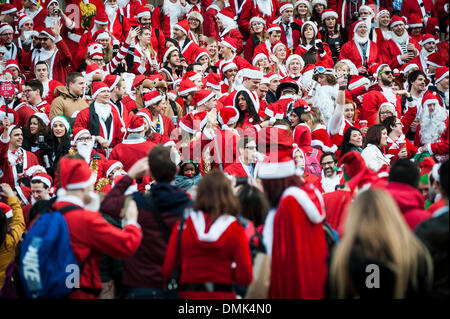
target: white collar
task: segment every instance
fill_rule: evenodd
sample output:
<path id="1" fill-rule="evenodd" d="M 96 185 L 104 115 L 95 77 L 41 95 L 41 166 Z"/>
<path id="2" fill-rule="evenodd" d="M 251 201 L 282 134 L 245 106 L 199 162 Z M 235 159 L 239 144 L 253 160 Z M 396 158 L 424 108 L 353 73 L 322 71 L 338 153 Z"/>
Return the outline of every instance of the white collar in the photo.
<path id="1" fill-rule="evenodd" d="M 56 202 L 68 202 L 76 205 L 82 207 L 84 207 L 84 205 L 83 201 L 79 198 L 75 196 L 71 195 L 65 195 L 61 196 L 58 196 Z"/>
<path id="2" fill-rule="evenodd" d="M 191 220 L 198 237 L 199 241 L 206 242 L 216 242 L 221 236 L 236 219 L 236 218 L 230 215 L 225 214 L 218 217 L 213 223 L 207 233 L 205 233 L 206 225 L 203 213 L 204 212 L 191 210 L 190 215 Z"/>

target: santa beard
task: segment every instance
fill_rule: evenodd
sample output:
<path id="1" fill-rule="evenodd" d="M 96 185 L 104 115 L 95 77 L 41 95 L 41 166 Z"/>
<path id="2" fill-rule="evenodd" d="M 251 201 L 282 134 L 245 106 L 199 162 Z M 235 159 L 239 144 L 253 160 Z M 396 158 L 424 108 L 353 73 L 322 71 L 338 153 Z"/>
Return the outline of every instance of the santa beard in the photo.
<path id="1" fill-rule="evenodd" d="M 129 0 L 117 0 L 117 4 L 119 8 L 123 8 L 126 7 L 126 6 L 129 2 Z"/>
<path id="2" fill-rule="evenodd" d="M 91 157 L 92 150 L 94 145 L 94 143 L 92 140 L 88 142 L 78 142 L 76 148 L 77 146 L 77 151 L 79 155 L 81 155 L 88 164 L 89 164 Z"/>
<path id="3" fill-rule="evenodd" d="M 394 31 L 393 33 L 392 31 L 392 38 L 396 43 L 401 44 L 408 42 L 409 36 L 406 30 L 405 30 L 403 34 L 401 36 L 397 36 Z"/>
<path id="4" fill-rule="evenodd" d="M 117 4 L 115 5 L 105 5 L 105 11 L 107 15 L 110 22 L 114 22 L 113 21 L 116 15 L 119 8 Z"/>
<path id="5" fill-rule="evenodd" d="M 257 8 L 258 6 L 259 10 L 263 15 L 264 16 L 268 17 L 272 16 L 273 8 L 272 0 L 256 0 Z"/>
<path id="6" fill-rule="evenodd" d="M 169 0 L 165 0 L 163 4 L 163 6 L 164 14 L 169 16 L 171 24 L 175 24 L 179 21 L 177 20 L 184 15 L 180 2 L 178 0 L 174 3 L 173 3 Z M 168 12 L 170 12 L 170 15 L 168 15 Z"/>
<path id="7" fill-rule="evenodd" d="M 360 44 L 364 44 L 368 42 L 369 40 L 369 34 L 367 33 L 365 37 L 362 37 L 360 36 L 356 33 L 355 33 L 353 38 L 355 42 L 356 42 Z"/>
<path id="8" fill-rule="evenodd" d="M 420 53 L 421 56 L 425 59 L 431 54 L 435 52 L 435 50 L 431 51 L 431 52 L 426 50 L 426 49 L 423 48 Z"/>
<path id="9" fill-rule="evenodd" d="M 335 105 L 335 101 L 337 100 L 338 90 L 338 86 L 328 86 L 330 85 L 321 86 L 319 85 L 315 94 L 312 100 L 312 104 L 314 107 L 318 107 L 325 121 L 327 124 L 330 120 L 334 111 Z"/>
<path id="10" fill-rule="evenodd" d="M 443 107 L 436 103 L 434 112 L 430 116 L 428 106 L 423 107 L 420 123 L 420 135 L 422 144 L 434 143 L 438 141 L 445 130 L 446 126 L 447 112 Z"/>

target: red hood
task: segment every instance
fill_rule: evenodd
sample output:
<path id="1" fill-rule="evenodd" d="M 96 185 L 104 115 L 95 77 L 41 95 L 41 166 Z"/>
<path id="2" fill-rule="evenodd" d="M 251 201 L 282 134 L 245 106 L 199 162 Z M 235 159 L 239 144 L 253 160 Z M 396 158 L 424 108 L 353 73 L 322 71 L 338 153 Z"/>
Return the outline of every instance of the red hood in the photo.
<path id="1" fill-rule="evenodd" d="M 372 85 L 368 88 L 368 92 L 373 91 L 382 91 L 382 90 L 381 86 L 377 83 L 376 83 Z"/>
<path id="2" fill-rule="evenodd" d="M 416 189 L 406 184 L 399 183 L 395 182 L 391 182 L 385 187 L 393 197 L 399 206 L 400 210 L 404 213 L 413 209 L 418 209 L 423 210 L 424 208 L 425 201 L 421 193 Z"/>

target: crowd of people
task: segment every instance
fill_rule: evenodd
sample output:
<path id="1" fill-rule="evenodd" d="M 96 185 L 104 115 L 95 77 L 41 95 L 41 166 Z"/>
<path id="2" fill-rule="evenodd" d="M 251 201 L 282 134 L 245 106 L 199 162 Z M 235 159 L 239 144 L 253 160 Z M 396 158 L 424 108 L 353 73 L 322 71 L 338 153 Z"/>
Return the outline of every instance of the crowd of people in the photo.
<path id="1" fill-rule="evenodd" d="M 152 4 L 144 0 L 6 0 L 0 8 L 0 298 L 58 298 L 56 286 L 49 286 L 42 257 L 51 264 L 56 256 L 44 252 L 56 245 L 68 244 L 58 254 L 72 253 L 80 269 L 79 285 L 62 295 L 69 298 L 172 298 L 175 292 L 180 298 L 255 298 L 255 291 L 267 298 L 444 298 L 449 296 L 448 281 L 449 42 L 449 0 L 311 0 L 165 0 Z M 380 287 L 367 286 L 367 266 L 378 266 Z M 37 278 L 30 275 L 34 250 L 41 261 Z M 55 226 L 37 236 L 45 222 Z M 260 261 L 269 263 L 271 271 L 261 271 Z M 48 234 L 61 239 L 51 242 Z"/>

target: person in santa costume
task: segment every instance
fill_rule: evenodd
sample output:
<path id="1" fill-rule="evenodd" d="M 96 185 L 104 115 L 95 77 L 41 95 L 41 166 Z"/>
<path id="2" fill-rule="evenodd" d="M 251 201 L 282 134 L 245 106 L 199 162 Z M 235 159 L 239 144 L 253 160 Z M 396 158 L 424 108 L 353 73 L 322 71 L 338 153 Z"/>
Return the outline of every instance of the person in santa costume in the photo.
<path id="1" fill-rule="evenodd" d="M 181 54 L 179 50 L 176 46 L 168 46 L 164 51 L 162 58 L 162 63 L 160 73 L 167 75 L 168 80 L 169 84 L 172 84 L 172 86 L 175 90 L 175 82 L 177 79 L 181 79 L 182 72 L 181 65 Z"/>
<path id="2" fill-rule="evenodd" d="M 35 65 L 39 61 L 45 61 L 49 67 L 49 79 L 58 81 L 64 83 L 69 72 L 72 59 L 72 55 L 64 41 L 60 36 L 61 24 L 59 24 L 52 29 L 46 28 L 40 32 L 39 37 L 41 41 L 42 48 L 34 61 Z"/>
<path id="3" fill-rule="evenodd" d="M 97 148 L 101 149 L 99 152 L 108 154 L 111 148 L 122 142 L 125 130 L 119 114 L 114 106 L 110 103 L 110 94 L 109 87 L 103 82 L 97 81 L 92 84 L 92 99 L 94 100 L 89 107 L 84 109 L 79 112 L 74 123 L 74 127 L 82 127 L 89 130 L 92 135 L 95 136 L 96 142 L 98 143 Z"/>
<path id="4" fill-rule="evenodd" d="M 117 75 L 107 75 L 104 81 L 106 85 L 108 85 L 109 89 L 111 93 L 110 100 L 112 104 L 116 109 L 120 116 L 124 127 L 125 127 L 128 122 L 128 118 L 129 112 L 125 108 L 122 102 L 122 98 L 125 96 L 126 92 L 125 82 L 123 78 Z"/>
<path id="5" fill-rule="evenodd" d="M 152 115 L 152 123 L 150 128 L 155 132 L 166 136 L 170 138 L 175 129 L 173 121 L 169 118 L 163 115 L 167 106 L 167 101 L 166 96 L 157 90 L 151 91 L 144 94 L 143 99 L 144 104 L 145 108 L 149 109 Z"/>
<path id="6" fill-rule="evenodd" d="M 35 28 L 37 28 L 41 27 L 45 28 L 45 20 L 48 15 L 47 9 L 43 8 L 45 7 L 40 5 L 38 0 L 24 0 L 23 3 L 23 8 L 22 12 L 33 19 L 33 23 Z"/>
<path id="7" fill-rule="evenodd" d="M 4 117 L 2 123 L 3 131 L 0 140 L 0 154 L 2 158 L 0 167 L 4 175 L 0 179 L 0 183 L 6 183 L 13 187 L 19 186 L 19 181 L 24 175 L 26 169 L 34 165 L 39 165 L 39 162 L 36 156 L 32 153 L 22 148 L 23 136 L 20 126 L 11 125 L 9 117 Z"/>
<path id="8" fill-rule="evenodd" d="M 51 28 L 55 27 L 60 22 L 63 26 L 61 32 L 65 40 L 69 31 L 75 31 L 76 25 L 75 21 L 71 20 L 65 13 L 65 12 L 60 9 L 58 0 L 47 0 L 44 4 L 48 13 L 44 20 L 45 28 Z"/>
<path id="9" fill-rule="evenodd" d="M 250 33 L 250 19 L 257 16 L 261 17 L 266 20 L 266 24 L 271 24 L 279 16 L 280 2 L 273 0 L 257 0 L 253 1 L 249 0 L 245 0 L 241 6 L 239 20 L 238 19 L 239 28 L 243 34 L 246 39 Z"/>
<path id="10" fill-rule="evenodd" d="M 296 49 L 299 43 L 299 40 L 301 36 L 300 29 L 301 31 L 301 25 L 293 19 L 293 3 L 285 1 L 280 4 L 280 16 L 272 22 L 281 26 L 282 32 L 281 41 L 287 46 L 291 53 Z"/>
<path id="11" fill-rule="evenodd" d="M 437 13 L 436 8 L 432 0 L 405 0 L 402 4 L 401 11 L 400 15 L 402 16 L 409 17 L 413 13 L 417 14 L 422 21 L 428 17 L 432 17 L 437 18 Z"/>
<path id="12" fill-rule="evenodd" d="M 219 41 L 223 40 L 227 37 L 228 38 L 233 38 L 236 42 L 236 46 L 235 44 L 237 54 L 240 55 L 244 49 L 243 44 L 243 40 L 244 40 L 243 36 L 239 30 L 235 19 L 236 14 L 234 10 L 230 6 L 223 9 L 217 14 L 216 19 L 216 23 L 218 27 L 219 32 L 216 39 Z"/>
<path id="13" fill-rule="evenodd" d="M 32 109 L 45 114 L 48 116 L 49 115 L 51 106 L 48 102 L 42 99 L 43 87 L 41 83 L 37 80 L 32 80 L 25 83 L 22 94 L 25 97 L 28 104 Z"/>
<path id="14" fill-rule="evenodd" d="M 220 61 L 216 64 L 221 70 L 225 64 L 231 62 L 235 64 L 239 70 L 240 70 L 252 65 L 248 61 L 241 57 L 237 55 L 238 45 L 237 40 L 227 36 L 220 43 L 220 47 L 222 54 L 223 59 L 219 60 Z"/>
<path id="15" fill-rule="evenodd" d="M 188 63 L 192 63 L 195 62 L 196 53 L 199 47 L 194 41 L 190 40 L 188 36 L 189 28 L 189 23 L 187 20 L 183 20 L 175 24 L 173 32 L 174 32 L 174 38 L 177 40 L 182 54 Z"/>
<path id="16" fill-rule="evenodd" d="M 18 48 L 16 44 L 13 42 L 14 36 L 14 30 L 12 26 L 6 23 L 0 23 L 0 35 L 3 41 L 4 53 L 3 59 L 6 61 L 9 60 L 14 60 L 18 61 L 19 65 L 22 67 L 27 65 L 26 52 L 22 48 Z"/>
<path id="17" fill-rule="evenodd" d="M 445 108 L 448 113 L 449 109 L 449 67 L 440 67 L 436 69 L 435 78 L 435 86 L 431 85 L 428 87 L 428 91 L 435 93 L 440 105 Z"/>
<path id="18" fill-rule="evenodd" d="M 123 16 L 118 9 L 117 0 L 104 0 L 105 7 L 105 11 L 108 18 L 108 25 L 107 29 L 114 38 L 122 42 L 126 37 L 131 27 L 129 23 L 128 19 Z"/>
<path id="19" fill-rule="evenodd" d="M 279 25 L 275 24 L 269 24 L 267 27 L 267 31 L 268 37 L 263 43 L 261 40 L 261 43 L 257 45 L 254 49 L 252 57 L 256 56 L 261 53 L 266 55 L 268 59 L 269 59 L 272 52 L 272 48 L 273 44 L 279 42 L 281 38 L 282 33 L 281 28 Z M 255 17 L 254 20 L 256 19 Z"/>
<path id="20" fill-rule="evenodd" d="M 364 20 L 359 20 L 352 25 L 353 29 L 353 39 L 345 43 L 342 47 L 340 54 L 339 59 L 347 59 L 354 63 L 360 75 L 366 75 L 368 70 L 367 70 L 370 65 L 382 62 L 381 61 L 381 57 L 376 43 L 370 40 L 368 31 L 367 26 Z"/>
<path id="21" fill-rule="evenodd" d="M 256 153 L 257 149 L 256 145 L 256 141 L 252 138 L 248 136 L 242 136 L 239 140 L 237 147 L 239 154 L 238 159 L 236 162 L 229 165 L 224 169 L 224 173 L 237 177 L 247 177 L 256 178 L 255 169 Z M 220 111 L 220 113 L 225 114 L 229 109 L 231 114 L 233 108 L 227 107 Z M 237 120 L 237 116 L 235 116 L 236 122 Z M 238 115 L 237 114 L 236 110 L 233 111 Z"/>
<path id="22" fill-rule="evenodd" d="M 48 78 L 49 74 L 48 67 L 47 63 L 44 61 L 40 61 L 36 63 L 34 70 L 34 74 L 36 75 L 36 79 L 41 82 L 43 86 L 42 99 L 46 101 L 51 104 L 55 98 L 55 89 L 59 86 L 63 86 L 62 83 L 55 80 L 51 80 Z"/>
<path id="23" fill-rule="evenodd" d="M 419 15 L 415 13 L 411 13 L 407 20 L 408 24 L 408 32 L 413 39 L 420 43 L 421 40 L 424 35 L 423 29 L 424 25 Z"/>
<path id="24" fill-rule="evenodd" d="M 94 201 L 99 199 L 93 191 L 93 187 L 96 177 L 83 160 L 63 158 L 61 162 L 59 175 L 61 179 L 62 190 L 60 191 L 52 208 L 59 211 L 69 205 L 75 205 L 78 209 L 71 210 L 70 214 L 65 214 L 64 217 L 70 233 L 71 245 L 74 249 L 74 254 L 79 264 L 84 262 L 85 266 L 80 276 L 80 289 L 71 293 L 69 299 L 95 299 L 102 288 L 98 261 L 102 253 L 120 258 L 129 258 L 135 253 L 139 246 L 142 238 L 142 232 L 137 221 L 137 209 L 134 202 L 125 214 L 127 219 L 123 230 L 108 223 L 98 211 L 100 205 Z M 85 208 L 89 203 L 93 210 L 89 210 Z"/>
<path id="25" fill-rule="evenodd" d="M 236 210 L 239 205 L 239 201 L 233 194 L 231 184 L 225 175 L 219 171 L 215 171 L 202 178 L 198 185 L 197 196 L 193 209 L 189 209 L 189 215 L 181 222 L 186 224 L 182 234 L 181 249 L 185 252 L 180 259 L 176 257 L 177 253 L 177 241 L 180 225 L 180 221 L 176 224 L 170 237 L 164 262 L 161 272 L 166 279 L 171 278 L 174 267 L 177 267 L 177 262 L 184 265 L 180 278 L 180 297 L 185 298 L 224 298 L 235 299 L 236 295 L 233 291 L 233 283 L 242 286 L 248 286 L 253 280 L 250 249 L 243 229 L 236 217 Z M 231 264 L 235 265 L 234 269 Z"/>
<path id="26" fill-rule="evenodd" d="M 320 299 L 325 297 L 325 285 L 327 274 L 327 262 L 328 250 L 322 224 L 325 217 L 325 213 L 322 196 L 312 185 L 306 184 L 296 174 L 295 164 L 292 158 L 292 146 L 280 148 L 277 152 L 266 158 L 259 164 L 258 175 L 262 180 L 263 187 L 267 195 L 271 209 L 266 218 L 263 234 L 263 242 L 271 261 L 271 274 L 268 298 Z M 305 249 L 305 247 L 314 247 L 314 249 Z"/>
<path id="27" fill-rule="evenodd" d="M 419 44 L 409 35 L 405 28 L 406 24 L 405 20 L 398 16 L 393 16 L 390 25 L 392 38 L 386 42 L 381 52 L 381 58 L 382 62 L 388 64 L 392 68 L 398 68 L 412 59 L 419 54 L 421 48 Z"/>
<path id="28" fill-rule="evenodd" d="M 334 62 L 332 58 L 332 54 L 327 43 L 323 43 L 318 37 L 318 31 L 317 27 L 314 22 L 308 21 L 302 25 L 301 30 L 301 39 L 299 45 L 295 50 L 295 54 L 300 55 L 305 61 L 306 64 L 314 64 L 320 62 L 330 67 L 334 66 Z"/>
<path id="29" fill-rule="evenodd" d="M 137 160 L 147 156 L 151 150 L 155 145 L 154 143 L 144 138 L 144 119 L 140 116 L 135 115 L 130 118 L 129 122 L 129 126 L 127 129 L 128 135 L 123 141 L 123 142 L 115 146 L 112 151 L 109 158 L 111 160 L 115 160 L 120 161 L 123 165 L 125 171 L 129 170 Z"/>
<path id="30" fill-rule="evenodd" d="M 382 50 L 384 43 L 392 37 L 391 34 L 390 28 L 389 28 L 391 20 L 390 13 L 387 9 L 383 8 L 380 8 L 379 12 L 376 14 L 375 18 L 376 24 L 377 22 L 378 27 L 376 27 L 372 39 L 377 45 L 380 52 Z"/>
<path id="31" fill-rule="evenodd" d="M 403 125 L 400 119 L 395 116 L 392 116 L 387 118 L 383 121 L 383 125 L 386 127 L 388 135 L 387 144 L 388 151 L 386 155 L 391 161 L 392 163 L 399 159 L 406 158 L 412 158 L 417 153 L 417 149 L 406 137 L 403 131 Z"/>
<path id="32" fill-rule="evenodd" d="M 422 99 L 422 114 L 420 119 L 420 123 L 417 127 L 414 143 L 417 148 L 418 146 L 418 152 L 427 151 L 441 161 L 448 157 L 449 147 L 449 117 L 447 111 L 440 105 L 436 95 L 431 92 L 427 92 Z"/>
<path id="33" fill-rule="evenodd" d="M 38 35 L 38 31 L 33 30 L 33 27 L 34 28 L 32 19 L 24 14 L 23 14 L 19 16 L 18 25 L 19 32 L 19 36 L 15 39 L 17 47 L 23 49 L 26 53 L 30 53 L 28 52 L 33 49 L 33 36 Z"/>
<path id="34" fill-rule="evenodd" d="M 79 154 L 86 162 L 89 166 L 92 171 L 96 174 L 96 178 L 95 185 L 105 176 L 107 169 L 108 165 L 108 161 L 104 155 L 96 151 L 94 148 L 95 139 L 86 128 L 78 127 L 73 129 L 72 139 L 71 143 L 72 147 L 68 153 L 72 155 L 75 154 Z M 55 181 L 59 183 L 59 180 Z"/>
<path id="35" fill-rule="evenodd" d="M 436 47 L 436 41 L 434 37 L 430 34 L 424 34 L 420 43 L 422 47 L 422 48 L 419 55 L 413 58 L 410 62 L 411 63 L 416 64 L 419 68 L 420 70 L 426 72 L 428 67 L 427 62 L 428 57 L 435 52 L 437 52 Z"/>
<path id="36" fill-rule="evenodd" d="M 282 118 L 289 117 L 294 108 L 302 105 L 306 105 L 306 103 L 299 95 L 299 87 L 296 82 L 293 81 L 287 78 L 280 81 L 280 83 L 277 88 L 276 92 L 277 102 L 269 104 L 265 110 L 265 114 L 271 117 L 273 117 L 275 113 L 278 113 L 278 111 L 282 114 Z"/>
<path id="37" fill-rule="evenodd" d="M 155 28 L 163 31 L 165 37 L 169 38 L 173 38 L 174 36 L 173 30 L 176 23 L 182 20 L 184 16 L 188 13 L 188 7 L 185 0 L 164 0 L 162 5 L 155 8 L 152 12 L 152 20 L 154 24 Z"/>
<path id="38" fill-rule="evenodd" d="M 320 111 L 324 121 L 328 124 L 331 119 L 335 106 L 335 102 L 337 98 L 338 92 L 338 88 L 336 80 L 333 69 L 327 68 L 320 65 L 314 67 L 313 80 L 318 83 L 315 88 L 315 92 L 312 88 L 307 88 L 308 95 L 306 101 L 312 105 L 313 107 L 317 107 Z"/>
<path id="39" fill-rule="evenodd" d="M 141 116 L 144 120 L 144 137 L 155 144 L 159 144 L 165 146 L 175 146 L 175 142 L 173 140 L 166 136 L 156 132 L 152 129 L 153 123 L 152 119 L 153 117 L 149 109 L 145 108 L 140 110 L 136 113 L 137 116 Z"/>
<path id="40" fill-rule="evenodd" d="M 321 178 L 316 181 L 314 185 L 321 193 L 330 193 L 335 191 L 337 185 L 341 185 L 345 183 L 345 181 L 342 172 L 338 172 L 338 159 L 335 153 L 331 152 L 325 152 L 321 155 L 320 162 L 322 169 Z"/>
<path id="41" fill-rule="evenodd" d="M 251 27 L 250 31 L 251 35 L 247 38 L 245 42 L 244 53 L 244 58 L 249 61 L 255 54 L 255 48 L 266 41 L 268 37 L 267 31 L 266 23 L 264 19 L 260 17 L 252 17 L 250 21 L 250 25 Z M 281 27 L 280 30 L 281 32 Z"/>
<path id="42" fill-rule="evenodd" d="M 152 74 L 157 72 L 158 68 L 158 61 L 157 51 L 153 48 L 151 40 L 151 29 L 144 27 L 140 30 L 140 33 L 137 37 L 138 40 L 135 46 L 134 51 L 133 67 L 131 71 L 136 75 L 141 74 Z"/>

